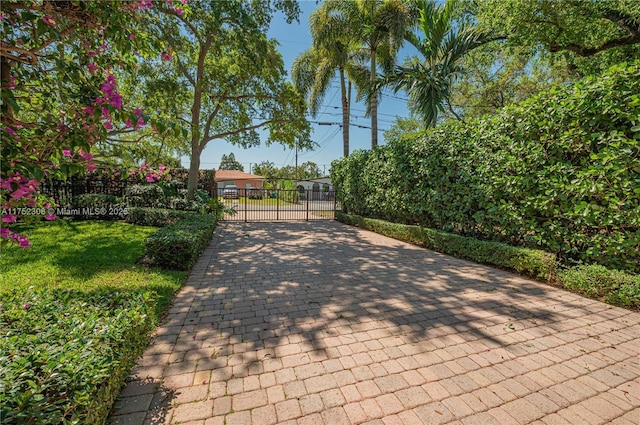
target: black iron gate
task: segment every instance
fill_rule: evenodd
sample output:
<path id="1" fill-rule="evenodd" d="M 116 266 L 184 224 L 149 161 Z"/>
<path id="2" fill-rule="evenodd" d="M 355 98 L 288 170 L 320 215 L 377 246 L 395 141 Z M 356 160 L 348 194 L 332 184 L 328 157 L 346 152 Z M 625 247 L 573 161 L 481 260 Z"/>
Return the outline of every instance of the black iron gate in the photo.
<path id="1" fill-rule="evenodd" d="M 224 220 L 249 222 L 258 221 L 294 221 L 331 220 L 335 219 L 335 212 L 338 205 L 335 195 L 335 191 L 293 190 L 286 190 L 276 189 L 272 190 L 252 188 L 248 189 L 238 188 L 224 188 L 219 190 L 219 195 L 222 202 L 234 212 L 225 214 Z"/>

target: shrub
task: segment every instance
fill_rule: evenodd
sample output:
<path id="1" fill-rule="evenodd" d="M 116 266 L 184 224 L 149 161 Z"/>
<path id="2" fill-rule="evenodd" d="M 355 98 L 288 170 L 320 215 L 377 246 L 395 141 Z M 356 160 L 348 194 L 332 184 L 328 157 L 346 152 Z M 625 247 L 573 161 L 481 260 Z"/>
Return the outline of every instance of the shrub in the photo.
<path id="1" fill-rule="evenodd" d="M 148 237 L 145 242 L 147 255 L 153 264 L 162 267 L 180 270 L 187 270 L 192 266 L 210 242 L 216 226 L 217 220 L 215 216 L 196 214 L 160 229 Z"/>
<path id="2" fill-rule="evenodd" d="M 168 209 L 132 207 L 128 209 L 128 213 L 126 217 L 127 222 L 138 225 L 147 226 L 161 227 L 178 222 L 180 220 L 192 217 L 195 213 L 191 212 Z"/>
<path id="3" fill-rule="evenodd" d="M 74 209 L 81 209 L 83 212 L 82 218 L 89 219 L 112 220 L 119 220 L 124 219 L 127 213 L 127 205 L 122 198 L 107 194 L 82 194 L 74 197 L 73 206 Z"/>
<path id="4" fill-rule="evenodd" d="M 554 88 L 492 116 L 463 123 L 455 122 L 421 133 L 407 135 L 371 151 L 358 151 L 332 164 L 331 177 L 345 212 L 401 223 L 418 225 L 477 238 L 536 248 L 555 253 L 563 260 L 579 260 L 634 271 L 640 270 L 640 156 L 640 62 L 618 65 L 600 76 L 589 77 L 569 87 Z"/>
<path id="5" fill-rule="evenodd" d="M 163 189 L 157 184 L 136 184 L 127 187 L 125 191 L 125 198 L 129 206 L 136 207 L 149 207 L 162 208 L 166 207 L 166 198 Z"/>
<path id="6" fill-rule="evenodd" d="M 628 274 L 617 270 L 610 270 L 600 265 L 581 265 L 559 272 L 559 280 L 563 286 L 590 297 L 599 299 L 611 304 L 619 305 L 636 309 L 640 309 L 640 276 Z"/>
<path id="7" fill-rule="evenodd" d="M 503 243 L 484 241 L 418 226 L 406 225 L 337 212 L 335 217 L 342 222 L 369 230 L 397 239 L 450 255 L 511 270 L 540 279 L 549 280 L 553 277 L 556 263 L 554 255 L 543 251 L 511 246 Z"/>
<path id="8" fill-rule="evenodd" d="M 48 289 L 4 292 L 0 312 L 0 375 L 2 379 L 0 386 L 0 417 L 3 423 L 20 424 L 51 424 L 70 423 L 99 424 L 104 422 L 126 376 L 147 344 L 147 333 L 153 329 L 152 307 L 155 301 L 148 295 L 128 292 L 97 292 L 89 294 L 75 291 Z"/>

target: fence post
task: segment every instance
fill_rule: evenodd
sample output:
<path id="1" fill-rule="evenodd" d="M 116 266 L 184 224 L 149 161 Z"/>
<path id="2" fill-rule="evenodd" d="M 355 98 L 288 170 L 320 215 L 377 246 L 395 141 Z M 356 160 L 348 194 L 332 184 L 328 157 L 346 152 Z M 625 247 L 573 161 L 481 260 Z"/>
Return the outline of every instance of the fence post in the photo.
<path id="1" fill-rule="evenodd" d="M 248 196 L 246 188 L 244 190 L 244 207 L 245 223 L 247 223 L 247 217 L 248 211 L 247 213 Z"/>
<path id="2" fill-rule="evenodd" d="M 276 220 L 279 220 L 279 202 L 280 196 L 279 189 L 275 189 L 276 197 Z"/>
<path id="3" fill-rule="evenodd" d="M 309 190 L 307 190 L 306 193 L 306 221 L 309 221 Z"/>

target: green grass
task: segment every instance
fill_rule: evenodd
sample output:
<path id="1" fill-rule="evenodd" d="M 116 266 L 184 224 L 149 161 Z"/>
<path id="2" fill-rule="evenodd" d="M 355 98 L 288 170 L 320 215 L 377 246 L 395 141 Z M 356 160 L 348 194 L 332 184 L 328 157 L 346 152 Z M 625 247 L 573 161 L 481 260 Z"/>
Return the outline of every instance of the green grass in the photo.
<path id="1" fill-rule="evenodd" d="M 108 290 L 157 291 L 159 298 L 158 314 L 169 303 L 172 295 L 181 285 L 185 277 L 184 273 L 151 268 L 135 264 L 144 254 L 144 239 L 158 229 L 153 227 L 145 227 L 116 222 L 73 222 L 58 221 L 50 223 L 43 223 L 34 227 L 17 230 L 28 235 L 32 247 L 25 249 L 9 246 L 3 248 L 0 258 L 0 293 L 14 289 L 33 287 L 37 289 L 51 289 L 58 288 L 78 290 L 84 292 Z"/>
<path id="2" fill-rule="evenodd" d="M 0 422 L 20 424 L 105 423 L 110 409 L 137 358 L 147 345 L 150 333 L 186 277 L 183 272 L 161 270 L 136 264 L 145 251 L 144 240 L 158 229 L 116 222 L 72 222 L 58 221 L 14 230 L 28 235 L 32 245 L 26 249 L 9 246 L 3 247 L 0 259 L 0 377 Z"/>

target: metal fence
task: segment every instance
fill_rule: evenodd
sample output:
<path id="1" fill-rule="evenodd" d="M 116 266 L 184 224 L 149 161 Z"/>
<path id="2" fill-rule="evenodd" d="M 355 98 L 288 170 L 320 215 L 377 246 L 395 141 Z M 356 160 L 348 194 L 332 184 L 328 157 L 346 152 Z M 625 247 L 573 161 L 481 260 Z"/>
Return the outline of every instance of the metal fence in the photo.
<path id="1" fill-rule="evenodd" d="M 107 194 L 119 197 L 123 197 L 127 187 L 137 184 L 147 184 L 143 178 L 136 176 L 128 176 L 118 171 L 114 171 L 109 174 L 101 175 L 74 176 L 66 180 L 44 180 L 41 184 L 40 192 L 52 198 L 61 206 L 72 206 L 74 197 L 84 194 Z M 214 180 L 214 174 L 213 170 L 200 170 L 198 189 L 204 190 L 212 196 L 216 195 L 216 186 Z M 173 169 L 169 172 L 172 179 L 182 181 L 186 188 L 186 183 L 188 174 L 188 170 L 182 169 Z"/>
<path id="2" fill-rule="evenodd" d="M 234 210 L 234 214 L 226 213 L 224 219 L 228 221 L 242 221 L 246 222 L 261 221 L 297 221 L 330 220 L 335 219 L 335 211 L 339 206 L 334 191 L 290 190 L 269 190 L 252 188 L 248 189 L 234 189 L 224 189 L 220 198 L 225 205 Z"/>

